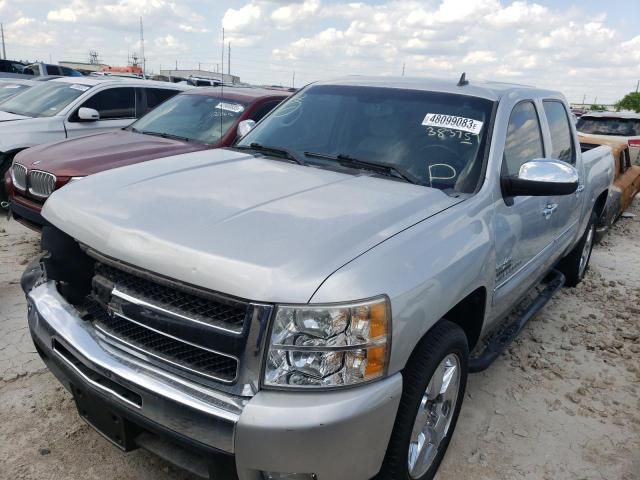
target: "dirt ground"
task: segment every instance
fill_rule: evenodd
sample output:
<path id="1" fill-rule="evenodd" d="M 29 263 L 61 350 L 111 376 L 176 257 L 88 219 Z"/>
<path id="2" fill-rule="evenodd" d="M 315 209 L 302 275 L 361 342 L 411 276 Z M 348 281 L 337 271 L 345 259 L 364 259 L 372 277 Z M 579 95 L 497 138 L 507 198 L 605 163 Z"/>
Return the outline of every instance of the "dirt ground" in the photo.
<path id="1" fill-rule="evenodd" d="M 640 200 L 630 210 L 636 217 L 620 219 L 604 242 L 594 249 L 591 268 L 584 282 L 577 289 L 564 289 L 528 325 L 520 337 L 487 371 L 471 376 L 458 427 L 437 479 L 615 480 L 640 480 Z M 18 281 L 25 264 L 37 251 L 38 237 L 16 223 L 0 219 L 0 479 L 124 479 L 157 480 L 188 478 L 185 474 L 152 455 L 140 450 L 124 455 L 78 419 L 71 397 L 44 367 L 35 352 L 26 331 L 25 304 Z"/>

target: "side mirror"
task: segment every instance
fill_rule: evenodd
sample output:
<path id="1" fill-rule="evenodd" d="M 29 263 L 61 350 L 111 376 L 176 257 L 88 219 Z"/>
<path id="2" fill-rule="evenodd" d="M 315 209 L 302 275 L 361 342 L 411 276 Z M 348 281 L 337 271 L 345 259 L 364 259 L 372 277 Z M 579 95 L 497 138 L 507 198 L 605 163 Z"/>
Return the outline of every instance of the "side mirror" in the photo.
<path id="1" fill-rule="evenodd" d="M 250 120 L 244 120 L 239 123 L 237 129 L 237 134 L 238 138 L 240 138 L 244 136 L 252 130 L 256 124 L 257 123 L 253 120 L 248 119 Z"/>
<path id="2" fill-rule="evenodd" d="M 78 118 L 83 121 L 95 121 L 100 119 L 100 115 L 98 111 L 94 109 L 90 108 L 82 107 L 78 110 Z"/>
<path id="3" fill-rule="evenodd" d="M 525 163 L 521 166 L 517 177 L 513 176 L 506 176 L 501 178 L 501 182 L 503 193 L 506 197 L 523 196 L 544 196 L 565 195 L 573 193 L 577 190 L 579 183 L 579 176 L 577 170 L 572 166 L 562 161 L 550 159 L 536 159 Z"/>

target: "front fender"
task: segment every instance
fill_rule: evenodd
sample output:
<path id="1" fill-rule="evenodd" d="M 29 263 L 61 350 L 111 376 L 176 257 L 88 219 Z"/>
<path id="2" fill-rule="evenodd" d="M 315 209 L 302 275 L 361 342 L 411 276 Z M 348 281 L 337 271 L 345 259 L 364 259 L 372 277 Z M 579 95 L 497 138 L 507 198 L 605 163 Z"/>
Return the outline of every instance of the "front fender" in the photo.
<path id="1" fill-rule="evenodd" d="M 311 303 L 327 303 L 365 298 L 386 293 L 391 300 L 392 320 L 392 341 L 389 374 L 402 370 L 415 346 L 431 327 L 464 298 L 481 286 L 492 292 L 495 278 L 495 255 L 490 221 L 492 213 L 490 203 L 474 197 L 452 207 L 397 234 L 344 266 L 327 278 L 311 299 Z"/>

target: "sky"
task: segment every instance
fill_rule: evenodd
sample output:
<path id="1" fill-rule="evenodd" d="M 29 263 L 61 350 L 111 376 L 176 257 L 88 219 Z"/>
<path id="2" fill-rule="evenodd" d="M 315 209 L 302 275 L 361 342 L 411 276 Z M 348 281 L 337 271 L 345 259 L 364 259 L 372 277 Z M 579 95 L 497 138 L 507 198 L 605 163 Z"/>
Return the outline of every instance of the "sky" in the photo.
<path id="1" fill-rule="evenodd" d="M 4 26 L 7 58 L 36 61 L 87 61 L 89 49 L 99 52 L 100 59 L 111 65 L 126 65 L 129 54 L 140 51 L 139 22 L 143 17 L 147 71 L 158 72 L 160 68 L 200 68 L 215 71 L 222 62 L 222 27 L 225 31 L 225 49 L 231 41 L 231 73 L 250 83 L 304 86 L 309 82 L 347 75 L 401 75 L 457 79 L 464 70 L 469 80 L 479 79 L 520 83 L 563 91 L 571 102 L 612 103 L 635 89 L 640 76 L 640 0 L 524 1 L 478 0 L 378 0 L 357 3 L 317 0 L 0 0 L 0 21 Z M 225 51 L 224 67 L 227 72 L 227 56 Z"/>

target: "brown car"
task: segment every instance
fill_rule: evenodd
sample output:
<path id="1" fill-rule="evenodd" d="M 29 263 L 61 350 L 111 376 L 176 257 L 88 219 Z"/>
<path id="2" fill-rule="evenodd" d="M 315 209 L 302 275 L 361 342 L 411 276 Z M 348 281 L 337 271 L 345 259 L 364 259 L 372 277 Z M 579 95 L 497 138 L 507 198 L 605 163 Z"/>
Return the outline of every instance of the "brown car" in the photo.
<path id="1" fill-rule="evenodd" d="M 34 147 L 23 151 L 16 155 L 12 166 L 5 176 L 6 187 L 9 195 L 11 212 L 14 218 L 29 227 L 37 229 L 48 223 L 40 214 L 43 203 L 53 191 L 72 181 L 101 171 L 163 157 L 207 149 L 229 146 L 236 140 L 238 124 L 244 120 L 258 121 L 292 93 L 287 91 L 256 88 L 230 87 L 213 87 L 188 90 L 168 100 L 126 128 L 113 132 L 92 135 Z"/>
<path id="2" fill-rule="evenodd" d="M 615 169 L 613 186 L 610 191 L 609 198 L 598 229 L 599 236 L 601 236 L 630 205 L 635 197 L 640 191 L 640 165 L 632 164 L 629 146 L 627 142 L 620 140 L 602 138 L 601 136 L 596 136 L 585 134 L 578 134 L 580 144 L 583 152 L 602 145 L 610 146 L 615 160 Z"/>

